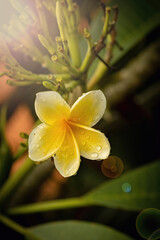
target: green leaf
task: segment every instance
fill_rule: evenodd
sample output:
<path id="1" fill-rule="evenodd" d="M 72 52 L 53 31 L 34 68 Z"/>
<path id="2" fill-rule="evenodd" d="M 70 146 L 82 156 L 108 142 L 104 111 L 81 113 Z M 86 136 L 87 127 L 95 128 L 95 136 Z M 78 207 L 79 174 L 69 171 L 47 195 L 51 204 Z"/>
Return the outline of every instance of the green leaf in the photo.
<path id="1" fill-rule="evenodd" d="M 160 239 L 160 210 L 151 208 L 150 209 L 146 209 L 144 210 L 138 215 L 136 223 L 137 229 L 137 230 L 141 236 L 147 239 Z"/>
<path id="2" fill-rule="evenodd" d="M 39 237 L 43 240 L 68 240 L 66 239 L 73 240 L 102 240 L 107 239 L 128 240 L 133 240 L 132 238 L 118 231 L 106 226 L 95 223 L 86 222 L 80 221 L 60 221 L 62 222 L 58 222 L 54 223 L 55 222 L 40 225 L 30 228 L 30 233 L 31 232 L 38 237 Z M 30 237 L 25 239 L 30 240 Z"/>
<path id="3" fill-rule="evenodd" d="M 141 210 L 145 208 L 149 208 L 151 207 L 158 208 L 160 205 L 160 184 L 159 186 L 160 178 L 160 161 L 156 161 L 147 165 L 134 170 L 125 174 L 119 178 L 108 182 L 103 184 L 98 188 L 92 191 L 86 195 L 87 199 L 97 205 L 109 207 L 122 209 L 129 210 Z"/>
<path id="4" fill-rule="evenodd" d="M 83 196 L 78 198 L 72 198 L 49 201 L 42 202 L 19 206 L 8 209 L 7 212 L 9 214 L 27 214 L 35 212 L 41 212 L 62 209 L 80 207 L 90 206 L 94 205 L 115 208 L 127 210 L 134 210 L 138 211 L 147 208 L 158 208 L 160 201 L 160 188 L 159 184 L 160 180 L 160 161 L 157 161 L 131 171 L 116 179 L 108 181 L 103 184 L 99 187 Z"/>

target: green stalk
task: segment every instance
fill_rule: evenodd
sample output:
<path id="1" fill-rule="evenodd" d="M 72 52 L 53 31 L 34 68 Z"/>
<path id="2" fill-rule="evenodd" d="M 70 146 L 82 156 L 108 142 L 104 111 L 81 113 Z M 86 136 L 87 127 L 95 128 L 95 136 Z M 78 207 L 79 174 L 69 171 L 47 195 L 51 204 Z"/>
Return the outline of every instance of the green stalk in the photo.
<path id="1" fill-rule="evenodd" d="M 87 71 L 89 67 L 92 62 L 93 55 L 92 52 L 92 45 L 93 47 L 91 36 L 89 32 L 88 33 L 87 29 L 84 29 L 84 37 L 86 38 L 88 47 L 87 50 L 86 55 L 82 63 L 80 68 L 80 72 L 84 72 L 83 73 L 87 72 Z"/>
<path id="2" fill-rule="evenodd" d="M 91 78 L 89 80 L 87 84 L 87 90 L 89 91 L 94 88 L 94 87 L 104 76 L 108 70 L 108 68 L 103 62 L 99 62 L 95 71 Z M 107 37 L 107 42 L 106 57 L 105 55 L 104 60 L 106 63 L 110 63 L 109 62 L 112 57 L 112 53 L 114 45 L 114 39 L 111 34 L 108 34 Z"/>
<path id="3" fill-rule="evenodd" d="M 105 12 L 105 18 L 103 27 L 102 32 L 102 38 L 106 38 L 107 33 L 109 24 L 109 18 L 111 10 L 111 8 L 110 7 L 106 7 Z"/>
<path id="4" fill-rule="evenodd" d="M 27 158 L 25 162 L 24 163 L 15 174 L 11 175 L 4 185 L 2 187 L 0 190 L 0 209 L 8 199 L 13 193 L 17 187 L 21 184 L 22 181 L 26 176 L 30 170 L 34 167 L 34 162 Z"/>
<path id="5" fill-rule="evenodd" d="M 69 51 L 68 46 L 66 32 L 65 22 L 64 15 L 63 17 L 62 12 L 61 3 L 57 1 L 56 4 L 56 13 L 57 21 L 59 29 L 60 34 L 62 41 L 64 49 L 64 52 L 67 57 L 68 55 L 68 49 Z"/>
<path id="6" fill-rule="evenodd" d="M 78 36 L 76 31 L 72 31 L 74 32 L 70 32 L 68 35 L 68 44 L 71 57 L 73 64 L 77 69 L 80 66 L 81 62 L 81 58 L 79 46 Z"/>
<path id="7" fill-rule="evenodd" d="M 27 86 L 33 84 L 35 84 L 35 82 L 27 81 L 16 81 L 8 79 L 6 82 L 8 85 L 13 86 L 21 86 L 19 87 L 23 86 Z"/>
<path id="8" fill-rule="evenodd" d="M 23 147 L 20 146 L 19 148 L 13 157 L 13 161 L 15 161 L 21 157 L 26 153 L 27 149 Z"/>
<path id="9" fill-rule="evenodd" d="M 3 106 L 1 109 L 0 116 L 1 117 L 0 120 L 0 132 L 1 140 L 2 144 L 4 142 L 6 142 L 5 137 L 5 132 L 6 120 L 7 110 L 7 106 Z"/>
<path id="10" fill-rule="evenodd" d="M 63 199 L 51 201 L 47 201 L 39 203 L 35 203 L 11 208 L 7 210 L 7 213 L 10 214 L 15 215 L 35 213 L 39 212 L 43 212 L 47 211 L 63 209 L 80 207 L 84 207 L 93 205 L 93 203 L 89 200 L 83 197 L 84 198 L 80 197 L 82 198 L 77 198 Z"/>
<path id="11" fill-rule="evenodd" d="M 36 7 L 38 14 L 40 22 L 40 25 L 44 35 L 49 42 L 53 47 L 54 48 L 56 47 L 54 42 L 53 41 L 51 36 L 50 33 L 48 26 L 49 26 L 47 22 L 46 15 L 45 17 L 45 12 L 43 8 L 42 1 L 40 0 L 36 0 Z"/>
<path id="12" fill-rule="evenodd" d="M 5 225 L 17 232 L 25 236 L 27 236 L 30 238 L 28 239 L 35 240 L 41 240 L 41 239 L 30 232 L 29 229 L 26 228 L 15 222 L 9 218 L 1 214 L 0 215 L 0 222 L 1 222 Z"/>
<path id="13" fill-rule="evenodd" d="M 80 66 L 81 62 L 80 50 L 79 45 L 78 35 L 77 28 L 73 26 L 72 21 L 72 12 L 69 12 L 65 5 L 58 1 L 57 0 L 56 7 L 56 13 L 58 25 L 61 37 L 63 42 L 64 42 L 65 38 L 68 42 L 68 44 L 69 50 L 73 65 L 77 68 Z M 65 24 L 66 26 L 65 31 L 64 28 Z M 67 36 L 67 40 L 66 38 Z"/>
<path id="14" fill-rule="evenodd" d="M 6 72 L 5 76 L 6 74 L 9 77 L 11 77 L 21 82 L 17 85 L 23 85 L 23 82 L 25 86 L 27 82 L 29 84 L 31 81 L 31 84 L 39 82 L 48 81 L 54 80 L 58 78 L 62 78 L 64 80 L 69 80 L 71 79 L 71 75 L 69 74 L 33 74 L 35 73 L 29 74 L 17 73 L 13 72 L 12 75 L 10 72 Z M 11 80 L 7 83 L 12 85 L 12 81 L 13 83 L 14 86 L 14 82 L 15 82 L 16 85 L 16 82 L 14 81 Z"/>
<path id="15" fill-rule="evenodd" d="M 23 235 L 25 235 L 27 231 L 27 228 L 23 227 L 10 219 L 7 217 L 1 214 L 0 215 L 0 221 L 7 226 L 19 233 Z"/>

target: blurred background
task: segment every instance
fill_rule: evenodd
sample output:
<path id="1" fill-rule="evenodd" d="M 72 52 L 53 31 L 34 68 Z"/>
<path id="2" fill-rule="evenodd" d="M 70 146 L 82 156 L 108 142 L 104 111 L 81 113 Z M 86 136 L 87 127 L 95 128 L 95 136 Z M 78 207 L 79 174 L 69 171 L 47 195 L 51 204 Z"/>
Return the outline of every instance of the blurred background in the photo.
<path id="1" fill-rule="evenodd" d="M 111 154 L 120 157 L 124 163 L 124 172 L 135 168 L 160 158 L 160 50 L 160 2 L 156 0 L 107 0 L 103 1 L 106 5 L 113 6 L 118 5 L 119 9 L 119 14 L 116 27 L 117 33 L 117 42 L 110 65 L 115 67 L 115 71 L 105 72 L 102 79 L 97 86 L 105 93 L 110 111 L 106 113 L 104 117 L 96 127 L 106 133 L 111 143 Z M 61 198 L 75 197 L 80 196 L 105 181 L 111 181 L 101 173 L 101 163 L 82 159 L 81 166 L 77 175 L 68 179 L 61 177 L 50 162 L 45 162 L 43 166 L 38 166 L 25 181 L 11 199 L 10 206 L 18 204 Z M 13 154 L 17 151 L 19 144 L 23 141 L 19 134 L 21 132 L 25 132 L 29 134 L 33 127 L 36 117 L 34 110 L 34 101 L 36 92 L 46 89 L 38 85 L 34 85 L 22 87 L 14 87 L 6 85 L 7 76 L 0 79 L 0 107 L 7 104 L 7 121 L 5 133 L 7 141 Z M 115 228 L 137 239 L 141 239 L 136 230 L 135 222 L 137 214 L 136 212 L 122 211 L 99 207 L 89 207 L 76 209 L 50 212 L 41 214 L 34 214 L 26 216 L 15 217 L 14 219 L 25 226 L 29 226 L 49 221 L 53 221 L 69 219 L 74 219 L 99 222 Z M 80 7 L 82 17 L 80 23 L 79 32 L 85 27 L 89 27 L 95 41 L 98 40 L 102 25 L 102 19 L 103 13 L 100 5 L 100 1 L 94 0 L 76 0 Z M 0 31 L 4 31 L 13 14 L 18 14 L 11 4 L 9 0 L 1 0 L 0 11 Z M 45 73 L 45 69 L 42 68 L 39 63 L 33 63 L 32 59 L 23 55 L 22 51 L 17 51 L 15 55 L 18 60 L 22 65 L 36 73 Z M 14 238 L 18 240 L 23 238 L 0 224 L 0 228 L 5 235 L 5 239 Z M 11 170 L 11 175 L 17 170 L 24 160 L 24 157 L 15 162 Z M 58 31 L 55 18 L 50 26 L 52 26 L 53 37 L 58 36 Z M 23 0 L 23 2 L 29 4 L 34 10 L 34 1 L 27 1 Z M 89 73 L 89 77 L 93 73 L 97 62 L 94 63 Z M 0 70 L 3 71 L 5 65 L 0 62 Z M 16 38 L 23 38 L 18 32 Z M 85 47 L 85 45 L 82 49 L 82 57 Z M 35 183 L 30 185 L 34 178 Z"/>

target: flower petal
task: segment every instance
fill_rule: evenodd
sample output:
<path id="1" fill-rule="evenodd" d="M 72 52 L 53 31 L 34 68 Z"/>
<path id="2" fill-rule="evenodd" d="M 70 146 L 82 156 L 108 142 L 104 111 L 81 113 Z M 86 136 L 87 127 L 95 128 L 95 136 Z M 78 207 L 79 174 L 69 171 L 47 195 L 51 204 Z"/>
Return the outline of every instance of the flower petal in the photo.
<path id="1" fill-rule="evenodd" d="M 69 126 L 66 129 L 66 134 L 63 142 L 60 148 L 56 153 L 55 160 L 55 166 L 62 176 L 67 177 L 74 175 L 77 171 L 79 167 L 80 163 L 80 155 L 78 146 L 73 134 Z"/>
<path id="2" fill-rule="evenodd" d="M 78 123 L 82 125 L 90 126 L 90 127 L 96 124 L 102 117 L 106 108 L 106 99 L 102 91 L 101 90 L 97 90 L 95 91 L 91 91 L 87 93 L 82 95 L 72 106 L 69 118 L 70 121 Z"/>
<path id="3" fill-rule="evenodd" d="M 40 92 L 36 94 L 35 107 L 36 112 L 39 119 L 43 122 L 49 125 L 51 125 L 55 122 L 57 121 L 58 122 L 63 119 L 67 118 L 69 114 L 70 108 L 68 104 L 66 102 L 61 96 L 61 95 L 56 92 L 52 91 L 47 91 L 43 92 Z"/>
<path id="4" fill-rule="evenodd" d="M 42 123 L 34 129 L 31 133 L 29 137 L 29 157 L 34 161 L 42 161 L 47 159 L 53 155 L 61 145 L 64 139 L 65 133 L 65 127 L 61 125 L 47 126 L 46 124 Z"/>
<path id="5" fill-rule="evenodd" d="M 108 140 L 105 136 L 104 134 L 99 131 L 92 128 L 73 123 L 70 122 L 70 126 L 73 132 L 79 147 L 80 151 L 80 155 L 88 159 L 95 160 L 99 160 L 107 158 L 110 152 L 110 145 Z"/>

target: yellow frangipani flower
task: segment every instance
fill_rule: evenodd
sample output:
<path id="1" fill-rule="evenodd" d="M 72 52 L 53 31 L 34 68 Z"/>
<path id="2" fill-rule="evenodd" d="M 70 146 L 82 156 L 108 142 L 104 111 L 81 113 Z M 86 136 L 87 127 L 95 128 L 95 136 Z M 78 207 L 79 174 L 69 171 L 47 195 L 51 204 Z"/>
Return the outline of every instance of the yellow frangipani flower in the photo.
<path id="1" fill-rule="evenodd" d="M 52 156 L 54 157 L 55 166 L 62 176 L 67 177 L 76 174 L 80 164 L 80 155 L 88 159 L 95 160 L 101 160 L 107 158 L 110 152 L 110 145 L 108 140 L 103 133 L 90 127 L 97 123 L 103 116 L 106 106 L 106 100 L 104 95 L 101 90 L 96 90 L 84 94 L 75 102 L 71 108 L 63 98 L 57 92 L 51 91 L 41 92 L 37 93 L 35 103 L 35 108 L 37 115 L 42 122 L 42 123 L 32 131 L 29 137 L 29 157 L 34 161 L 43 161 Z"/>

